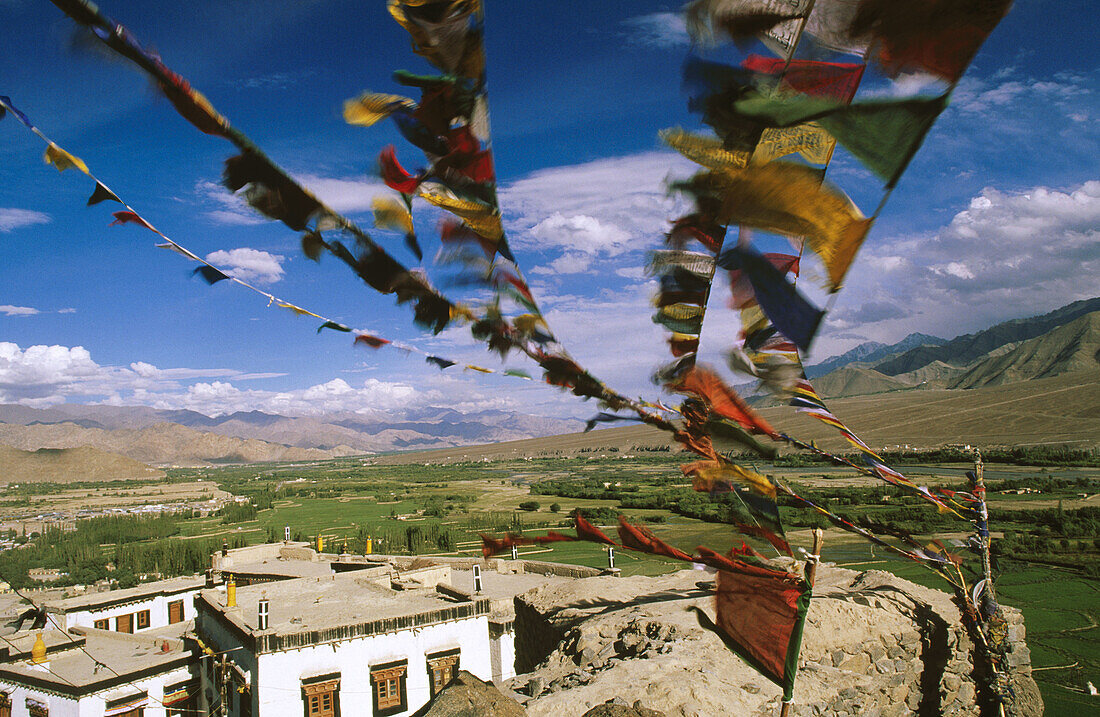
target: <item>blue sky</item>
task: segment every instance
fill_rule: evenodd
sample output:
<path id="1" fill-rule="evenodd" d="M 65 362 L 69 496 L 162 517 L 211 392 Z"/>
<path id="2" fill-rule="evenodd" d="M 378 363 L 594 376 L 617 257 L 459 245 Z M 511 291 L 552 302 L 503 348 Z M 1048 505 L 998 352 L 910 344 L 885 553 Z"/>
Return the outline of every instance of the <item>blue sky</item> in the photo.
<path id="1" fill-rule="evenodd" d="M 45 406 L 68 401 L 192 408 L 209 414 L 252 409 L 300 413 L 445 405 L 588 417 L 596 408 L 535 382 L 436 368 L 398 351 L 355 348 L 344 334 L 315 334 L 317 322 L 266 306 L 261 297 L 225 281 L 210 288 L 190 275 L 192 263 L 154 247 L 156 236 L 135 226 L 108 227 L 115 205 L 84 206 L 93 182 L 75 170 L 60 174 L 42 161 L 43 143 L 10 117 L 0 123 L 0 401 Z M 811 363 L 867 340 L 896 341 L 914 330 L 949 337 L 1100 294 L 1100 61 L 1088 1 L 1020 0 L 981 51 L 873 230 L 813 349 Z M 661 128 L 700 126 L 687 109 L 679 73 L 690 48 L 675 3 L 636 2 L 487 3 L 487 48 L 492 135 L 504 220 L 519 260 L 557 335 L 578 360 L 624 394 L 658 396 L 647 376 L 668 356 L 661 329 L 650 321 L 654 283 L 641 269 L 681 204 L 665 195 L 665 179 L 689 176 L 693 166 L 659 145 Z M 297 234 L 256 214 L 218 185 L 223 161 L 237 152 L 226 140 L 201 134 L 179 116 L 136 68 L 74 39 L 74 24 L 46 0 L 0 0 L 0 88 L 46 135 L 87 162 L 93 173 L 172 239 L 282 298 L 329 317 L 449 357 L 493 367 L 501 365 L 458 327 L 433 337 L 414 328 L 409 310 L 370 290 L 332 260 L 315 264 L 300 254 Z M 389 76 L 396 69 L 430 72 L 379 2 L 223 1 L 101 3 L 101 7 L 207 96 L 218 110 L 324 201 L 370 227 L 370 199 L 387 191 L 373 175 L 378 151 L 392 142 L 406 168 L 422 159 L 386 124 L 364 129 L 341 121 L 341 103 L 365 90 L 401 91 Z M 840 151 L 828 175 L 869 214 L 882 192 L 879 182 Z M 704 353 L 714 364 L 739 331 L 736 315 L 723 308 L 729 291 L 719 283 L 704 330 Z M 893 82 L 871 75 L 861 96 L 929 91 L 924 77 L 903 77 Z M 454 294 L 432 263 L 434 215 L 421 203 L 416 213 L 429 275 Z M 416 264 L 397 235 L 375 235 L 405 264 Z M 710 56 L 735 63 L 742 55 L 731 46 Z M 822 273 L 810 264 L 803 286 Z M 507 365 L 535 369 L 517 358 Z"/>

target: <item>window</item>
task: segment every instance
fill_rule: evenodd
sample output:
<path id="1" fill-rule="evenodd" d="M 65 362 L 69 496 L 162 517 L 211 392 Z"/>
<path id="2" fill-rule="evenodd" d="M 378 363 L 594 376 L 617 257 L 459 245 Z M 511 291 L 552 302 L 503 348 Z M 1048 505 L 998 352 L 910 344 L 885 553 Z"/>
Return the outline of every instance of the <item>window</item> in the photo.
<path id="1" fill-rule="evenodd" d="M 9 694 L 5 692 L 0 692 L 0 717 L 11 717 L 12 702 Z"/>
<path id="2" fill-rule="evenodd" d="M 193 681 L 186 681 L 164 686 L 164 696 L 161 702 L 165 705 L 167 717 L 191 717 L 198 712 L 198 695 L 200 688 L 198 684 Z"/>
<path id="3" fill-rule="evenodd" d="M 402 712 L 407 709 L 407 697 L 405 687 L 405 683 L 407 668 L 407 660 L 401 660 L 371 667 L 370 671 L 375 715 L 381 717 Z"/>
<path id="4" fill-rule="evenodd" d="M 28 698 L 27 697 L 26 704 L 29 717 L 48 717 L 48 706 L 44 703 Z"/>
<path id="5" fill-rule="evenodd" d="M 116 631 L 120 632 L 129 633 L 133 632 L 133 614 L 126 614 L 124 615 L 120 615 L 115 618 Z"/>
<path id="6" fill-rule="evenodd" d="M 130 710 L 112 715 L 112 717 L 143 717 L 144 713 L 144 708 L 138 707 Z"/>
<path id="7" fill-rule="evenodd" d="M 183 600 L 176 600 L 168 603 L 168 623 L 173 624 L 181 622 L 184 620 L 184 609 Z"/>
<path id="8" fill-rule="evenodd" d="M 459 665 L 460 650 L 456 648 L 451 650 L 427 654 L 427 667 L 430 680 L 430 693 L 433 698 L 457 676 Z"/>
<path id="9" fill-rule="evenodd" d="M 108 630 L 110 629 L 110 623 L 109 619 L 105 618 L 103 619 L 98 619 L 94 621 L 93 626 L 95 629 Z"/>
<path id="10" fill-rule="evenodd" d="M 338 673 L 302 680 L 302 691 L 305 710 L 305 717 L 339 717 L 339 688 L 340 678 Z"/>
<path id="11" fill-rule="evenodd" d="M 142 629 L 150 627 L 150 611 L 147 609 L 136 613 L 137 623 L 137 629 Z"/>

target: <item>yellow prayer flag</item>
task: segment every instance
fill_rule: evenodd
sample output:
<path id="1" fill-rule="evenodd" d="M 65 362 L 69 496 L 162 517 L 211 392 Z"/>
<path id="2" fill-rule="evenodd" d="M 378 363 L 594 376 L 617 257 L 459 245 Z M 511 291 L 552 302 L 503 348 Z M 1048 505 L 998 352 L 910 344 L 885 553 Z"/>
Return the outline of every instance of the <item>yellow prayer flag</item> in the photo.
<path id="1" fill-rule="evenodd" d="M 828 272 L 831 288 L 837 290 L 872 224 L 840 189 L 821 182 L 819 170 L 795 163 L 777 161 L 761 165 L 751 164 L 745 169 L 733 172 L 714 172 L 695 178 L 721 194 L 722 206 L 718 220 L 723 223 L 743 225 L 782 234 L 805 237 L 807 243 L 823 262 Z"/>
<path id="2" fill-rule="evenodd" d="M 490 374 L 495 372 L 491 369 L 490 369 L 470 364 L 464 366 L 464 368 L 472 370 L 483 373 Z"/>
<path id="3" fill-rule="evenodd" d="M 719 170 L 741 169 L 747 165 L 750 157 L 749 152 L 735 151 L 725 148 L 719 138 L 689 133 L 678 127 L 661 131 L 659 135 L 664 142 L 690 160 L 710 169 Z"/>
<path id="4" fill-rule="evenodd" d="M 752 156 L 752 161 L 763 164 L 786 155 L 798 152 L 809 162 L 815 164 L 829 164 L 837 141 L 825 130 L 814 122 L 787 128 L 766 128 Z"/>
<path id="5" fill-rule="evenodd" d="M 44 161 L 48 164 L 52 164 L 61 172 L 74 167 L 86 174 L 91 175 L 85 163 L 79 158 L 63 149 L 56 144 L 50 143 L 45 152 Z"/>
<path id="6" fill-rule="evenodd" d="M 465 221 L 475 233 L 485 238 L 493 240 L 500 240 L 503 236 L 503 229 L 499 215 L 489 205 L 435 192 L 420 192 L 419 196 L 434 205 L 449 211 Z"/>
<path id="7" fill-rule="evenodd" d="M 281 308 L 287 309 L 300 316 L 311 316 L 323 320 L 326 318 L 312 312 L 287 302 L 277 301 L 276 305 Z"/>
<path id="8" fill-rule="evenodd" d="M 376 228 L 399 231 L 409 235 L 413 232 L 412 218 L 408 208 L 400 201 L 390 196 L 377 196 L 372 201 Z"/>
<path id="9" fill-rule="evenodd" d="M 711 488 L 715 482 L 739 483 L 747 487 L 754 493 L 774 500 L 776 496 L 776 486 L 764 476 L 751 470 L 732 463 L 720 463 L 716 461 L 699 461 L 690 465 L 691 472 L 703 480 Z"/>
<path id="10" fill-rule="evenodd" d="M 353 125 L 368 127 L 388 117 L 399 108 L 414 109 L 418 106 L 412 99 L 400 95 L 373 93 L 365 93 L 356 98 L 345 101 L 343 109 L 343 116 L 346 122 Z"/>

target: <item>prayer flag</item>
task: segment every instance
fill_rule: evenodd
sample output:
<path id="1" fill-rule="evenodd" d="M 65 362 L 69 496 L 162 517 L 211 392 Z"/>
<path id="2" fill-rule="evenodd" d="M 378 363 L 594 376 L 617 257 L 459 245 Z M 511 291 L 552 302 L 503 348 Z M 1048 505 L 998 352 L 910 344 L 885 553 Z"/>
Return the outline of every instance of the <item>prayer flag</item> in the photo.
<path id="1" fill-rule="evenodd" d="M 865 64 L 835 63 L 797 59 L 788 61 L 778 58 L 769 58 L 758 55 L 749 55 L 740 65 L 754 72 L 775 76 L 781 79 L 781 87 L 814 97 L 833 100 L 843 103 L 850 102 L 857 90 L 863 76 Z"/>
<path id="2" fill-rule="evenodd" d="M 717 625 L 751 660 L 762 673 L 782 687 L 785 701 L 792 698 L 805 619 L 810 603 L 812 588 L 804 579 L 793 574 L 731 558 L 717 573 L 717 592 L 716 599 Z"/>
<path id="3" fill-rule="evenodd" d="M 363 344 L 371 348 L 377 349 L 387 344 L 391 343 L 391 341 L 383 338 L 364 333 L 356 334 L 354 341 L 355 344 Z"/>
<path id="4" fill-rule="evenodd" d="M 895 73 L 908 69 L 926 70 L 953 82 L 959 79 L 984 41 L 1008 11 L 1012 0 L 927 0 L 917 3 L 900 3 L 889 0 L 861 0 L 851 26 L 852 35 L 869 38 L 876 51 L 876 59 L 890 72 Z"/>
<path id="5" fill-rule="evenodd" d="M 757 302 L 777 329 L 804 352 L 808 350 L 825 313 L 808 302 L 795 287 L 785 279 L 783 273 L 764 257 L 749 247 L 735 246 L 723 252 L 719 259 L 719 265 L 724 268 L 742 272 L 749 279 Z"/>
<path id="6" fill-rule="evenodd" d="M 618 533 L 623 546 L 639 551 L 671 558 L 688 562 L 692 562 L 692 557 L 686 553 L 662 541 L 644 526 L 629 524 L 624 516 L 620 515 Z"/>
<path id="7" fill-rule="evenodd" d="M 416 103 L 410 98 L 398 95 L 374 93 L 365 93 L 356 98 L 345 101 L 343 108 L 343 117 L 348 124 L 368 127 L 389 116 L 400 109 L 413 110 L 417 107 Z"/>
<path id="8" fill-rule="evenodd" d="M 95 189 L 87 202 L 87 206 L 91 206 L 107 200 L 114 201 L 119 203 L 123 202 L 117 196 L 97 180 Z"/>
<path id="9" fill-rule="evenodd" d="M 871 224 L 842 192 L 830 185 L 822 185 L 817 172 L 803 165 L 777 161 L 762 165 L 751 165 L 745 169 L 733 173 L 718 172 L 702 173 L 680 187 L 698 195 L 713 196 L 721 201 L 720 221 L 739 224 L 787 235 L 806 238 L 806 242 L 826 266 L 833 289 L 838 289 Z"/>
<path id="10" fill-rule="evenodd" d="M 120 225 L 130 223 L 134 223 L 151 230 L 153 229 L 144 219 L 134 212 L 130 211 L 118 211 L 111 214 L 115 217 L 115 221 L 111 222 L 109 226 Z"/>
<path id="11" fill-rule="evenodd" d="M 44 157 L 44 161 L 48 164 L 53 164 L 60 171 L 64 171 L 71 168 L 75 168 L 84 173 L 89 175 L 89 171 L 86 165 L 80 158 L 73 155 L 57 145 L 51 142 L 47 148 Z"/>
<path id="12" fill-rule="evenodd" d="M 229 276 L 212 266 L 204 264 L 195 269 L 191 275 L 198 275 L 209 284 L 212 285 L 220 281 L 229 279 Z"/>
<path id="13" fill-rule="evenodd" d="M 720 377 L 711 369 L 703 367 L 693 367 L 668 386 L 669 390 L 679 393 L 691 394 L 705 401 L 710 411 L 724 418 L 730 419 L 751 433 L 763 434 L 776 439 L 780 436 L 763 418 L 755 413 L 734 390 L 724 383 Z"/>

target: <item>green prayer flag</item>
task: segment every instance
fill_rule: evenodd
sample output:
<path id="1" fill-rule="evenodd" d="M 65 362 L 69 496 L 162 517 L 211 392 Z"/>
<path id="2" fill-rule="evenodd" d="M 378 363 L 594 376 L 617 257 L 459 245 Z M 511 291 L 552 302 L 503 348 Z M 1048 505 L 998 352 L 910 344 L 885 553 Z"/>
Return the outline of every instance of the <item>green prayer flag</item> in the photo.
<path id="1" fill-rule="evenodd" d="M 846 105 L 818 99 L 798 97 L 783 97 L 767 98 L 757 95 L 734 101 L 732 110 L 736 114 L 772 127 L 788 127 L 812 121 L 816 121 L 834 136 L 839 143 L 887 182 L 887 187 L 894 187 L 937 117 L 947 107 L 948 95 L 862 102 Z"/>

